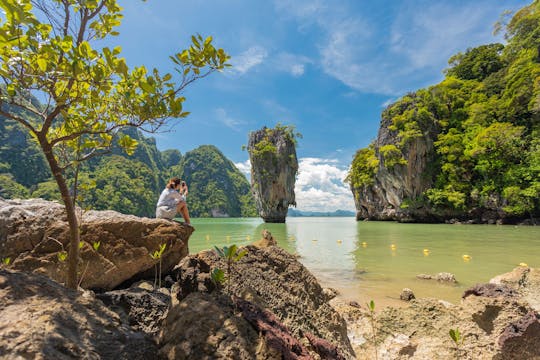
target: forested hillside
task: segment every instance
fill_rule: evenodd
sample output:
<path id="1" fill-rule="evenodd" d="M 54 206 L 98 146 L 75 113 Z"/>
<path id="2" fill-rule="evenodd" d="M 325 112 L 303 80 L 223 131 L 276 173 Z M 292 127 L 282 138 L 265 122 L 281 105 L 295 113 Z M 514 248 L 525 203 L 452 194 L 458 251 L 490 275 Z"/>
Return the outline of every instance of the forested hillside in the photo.
<path id="1" fill-rule="evenodd" d="M 190 186 L 189 206 L 192 216 L 255 216 L 255 207 L 249 184 L 244 175 L 214 146 L 203 146 L 186 154 L 184 158 L 178 150 L 159 151 L 153 138 L 145 136 L 134 129 L 128 131 L 131 138 L 137 141 L 138 145 L 133 155 L 129 156 L 118 148 L 113 148 L 109 154 L 94 158 L 84 164 L 79 175 L 79 205 L 96 210 L 112 209 L 123 213 L 144 216 L 154 216 L 155 204 L 168 178 L 174 176 L 183 176 Z M 60 196 L 56 183 L 50 176 L 50 172 L 42 154 L 25 132 L 20 129 L 18 124 L 0 117 L 0 196 L 6 198 L 20 198 L 39 197 L 51 200 L 60 200 Z M 187 165 L 189 169 L 183 169 Z"/>
<path id="2" fill-rule="evenodd" d="M 481 222 L 515 220 L 539 216 L 540 208 L 540 2 L 535 2 L 516 13 L 506 26 L 507 45 L 491 44 L 469 49 L 450 58 L 445 80 L 434 86 L 408 94 L 386 108 L 382 115 L 381 126 L 377 140 L 368 147 L 358 151 L 352 163 L 349 179 L 356 201 L 358 218 L 386 219 L 410 221 L 439 221 L 452 218 L 477 219 Z"/>

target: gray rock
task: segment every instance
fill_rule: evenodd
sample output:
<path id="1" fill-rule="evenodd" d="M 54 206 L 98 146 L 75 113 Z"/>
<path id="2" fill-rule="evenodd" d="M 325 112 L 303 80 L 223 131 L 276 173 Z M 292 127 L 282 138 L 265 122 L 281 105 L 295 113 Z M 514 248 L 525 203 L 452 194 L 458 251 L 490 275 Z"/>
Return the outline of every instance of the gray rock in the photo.
<path id="1" fill-rule="evenodd" d="M 423 280 L 434 280 L 445 283 L 457 283 L 456 278 L 455 280 L 455 275 L 447 272 L 440 272 L 442 273 L 438 273 L 435 275 L 424 274 L 420 274 L 416 275 L 416 278 Z"/>
<path id="2" fill-rule="evenodd" d="M 415 299 L 415 296 L 412 290 L 408 288 L 404 288 L 401 293 L 400 295 L 400 299 L 405 301 L 409 301 Z"/>
<path id="3" fill-rule="evenodd" d="M 19 272 L 0 270 L 0 358 L 5 359 L 102 359 L 130 360 L 156 359 L 157 349 L 155 343 L 143 333 L 133 331 L 117 314 L 105 307 L 101 301 L 95 299 L 89 292 L 81 296 L 76 292 L 67 289 L 44 276 Z"/>
<path id="4" fill-rule="evenodd" d="M 81 286 L 84 288 L 110 290 L 127 280 L 135 280 L 144 278 L 154 279 L 155 261 L 149 256 L 163 243 L 168 244 L 162 258 L 162 273 L 169 272 L 188 252 L 188 239 L 193 231 L 192 227 L 182 225 L 175 222 L 162 219 L 152 219 L 123 214 L 113 211 L 88 211 L 83 214 L 81 225 L 81 240 L 83 244 L 80 251 L 79 274 L 83 274 Z M 65 280 L 67 263 L 59 260 L 58 253 L 68 248 L 69 238 L 69 230 L 63 205 L 39 199 L 27 200 L 0 200 L 0 257 L 10 257 L 12 261 L 11 268 L 43 274 L 61 283 Z M 101 243 L 96 251 L 92 245 L 97 242 Z"/>
<path id="5" fill-rule="evenodd" d="M 248 151 L 251 164 L 251 185 L 259 214 L 265 222 L 284 223 L 290 205 L 296 206 L 294 189 L 298 165 L 294 141 L 282 130 L 263 128 L 249 134 Z"/>

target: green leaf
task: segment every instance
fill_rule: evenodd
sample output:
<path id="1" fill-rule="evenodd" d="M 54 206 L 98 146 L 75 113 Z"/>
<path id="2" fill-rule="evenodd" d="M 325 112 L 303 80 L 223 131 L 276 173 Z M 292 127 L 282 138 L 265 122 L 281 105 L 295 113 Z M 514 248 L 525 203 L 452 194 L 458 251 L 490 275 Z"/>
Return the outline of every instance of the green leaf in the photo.
<path id="1" fill-rule="evenodd" d="M 40 70 L 44 72 L 47 70 L 47 61 L 43 58 L 38 58 L 37 60 L 37 64 Z"/>
<path id="2" fill-rule="evenodd" d="M 9 84 L 6 86 L 6 90 L 9 96 L 15 96 L 16 94 L 16 92 L 14 84 Z"/>

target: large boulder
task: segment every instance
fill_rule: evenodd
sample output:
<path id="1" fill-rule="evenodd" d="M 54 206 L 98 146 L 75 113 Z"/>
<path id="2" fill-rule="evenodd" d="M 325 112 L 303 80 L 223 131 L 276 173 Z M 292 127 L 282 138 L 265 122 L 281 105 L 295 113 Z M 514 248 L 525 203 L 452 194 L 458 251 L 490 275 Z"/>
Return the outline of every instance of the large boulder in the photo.
<path id="1" fill-rule="evenodd" d="M 145 334 L 133 331 L 118 315 L 106 307 L 89 292 L 82 296 L 43 276 L 28 273 L 0 270 L 0 358 L 9 360 L 22 359 L 113 359 L 117 360 L 156 359 L 156 345 Z"/>
<path id="2" fill-rule="evenodd" d="M 126 215 L 113 211 L 83 211 L 78 208 L 78 213 L 82 215 L 79 275 L 82 279 L 81 286 L 84 288 L 109 290 L 128 280 L 146 278 L 153 279 L 156 262 L 150 255 L 160 248 L 161 243 L 167 245 L 161 259 L 162 274 L 168 272 L 188 253 L 188 240 L 194 228 L 168 220 L 144 218 L 131 215 Z M 37 199 L 27 200 L 0 200 L 0 258 L 10 258 L 12 269 L 30 271 L 46 275 L 62 284 L 65 280 L 67 262 L 60 259 L 59 254 L 68 249 L 69 231 L 64 206 L 58 203 Z"/>
<path id="3" fill-rule="evenodd" d="M 249 158 L 251 163 L 251 185 L 259 214 L 265 222 L 278 223 L 284 223 L 290 205 L 296 206 L 294 189 L 298 167 L 294 136 L 287 127 L 277 127 L 273 129 L 264 128 L 250 133 L 248 147 Z"/>
<path id="4" fill-rule="evenodd" d="M 226 274 L 227 282 L 222 286 L 216 286 L 209 274 L 216 268 L 227 270 L 227 264 L 214 251 L 207 251 L 185 257 L 174 271 L 179 280 L 177 286 L 173 286 L 172 297 L 176 297 L 178 301 L 170 310 L 160 336 L 160 345 L 162 354 L 171 358 L 173 353 L 185 359 L 205 345 L 205 353 L 212 353 L 225 348 L 232 353 L 233 346 L 227 334 L 235 334 L 238 342 L 252 345 L 242 345 L 242 354 L 234 358 L 255 359 L 252 350 L 263 348 L 272 353 L 278 349 L 278 353 L 288 358 L 283 352 L 283 344 L 290 344 L 289 348 L 299 359 L 305 354 L 303 347 L 293 342 L 312 345 L 307 348 L 314 354 L 321 352 L 339 354 L 338 358 L 354 359 L 354 353 L 348 338 L 346 323 L 328 302 L 327 297 L 314 276 L 292 255 L 280 248 L 273 246 L 262 248 L 246 246 L 247 254 L 233 265 L 231 272 Z M 204 344 L 190 335 L 196 332 L 201 327 L 207 331 L 210 327 L 216 336 L 210 336 Z M 191 322 L 182 320 L 182 326 L 178 322 L 183 313 L 181 308 L 189 312 L 197 308 L 197 314 L 188 315 L 200 320 Z M 252 327 L 245 329 L 246 324 L 235 317 L 235 309 L 241 309 L 244 318 Z M 230 295 L 234 298 L 243 300 L 232 305 L 216 294 Z M 260 333 L 263 337 L 272 334 L 283 334 L 273 338 L 258 339 L 255 335 Z M 278 339 L 281 345 L 276 346 Z"/>

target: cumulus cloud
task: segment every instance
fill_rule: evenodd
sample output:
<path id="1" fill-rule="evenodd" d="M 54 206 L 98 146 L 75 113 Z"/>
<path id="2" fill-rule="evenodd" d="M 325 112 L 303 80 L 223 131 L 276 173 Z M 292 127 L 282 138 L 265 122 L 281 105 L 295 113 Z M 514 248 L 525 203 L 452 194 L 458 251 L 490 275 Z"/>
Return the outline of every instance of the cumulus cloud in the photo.
<path id="1" fill-rule="evenodd" d="M 262 63 L 268 55 L 268 53 L 266 49 L 260 46 L 253 46 L 248 49 L 240 54 L 235 56 L 232 56 L 230 62 L 232 66 L 231 71 L 234 73 L 243 74 L 248 72 L 249 70 Z"/>
<path id="2" fill-rule="evenodd" d="M 234 164 L 248 179 L 250 178 L 251 164 L 248 158 L 246 161 L 242 162 L 234 163 Z"/>
<path id="3" fill-rule="evenodd" d="M 348 184 L 343 182 L 348 173 L 348 169 L 340 164 L 336 159 L 309 158 L 299 158 L 299 171 L 295 186 L 295 194 L 298 210 L 307 211 L 330 212 L 337 210 L 355 210 L 353 196 Z M 249 159 L 243 162 L 235 163 L 235 166 L 249 178 L 250 178 L 251 165 Z"/>
<path id="4" fill-rule="evenodd" d="M 344 181 L 347 174 L 348 170 L 339 164 L 338 160 L 332 159 L 310 158 L 301 158 L 299 161 L 299 173 L 296 182 L 295 191 L 297 206 L 298 210 L 309 211 L 334 211 L 339 209 L 346 210 L 355 210 L 353 196 L 348 186 Z"/>

